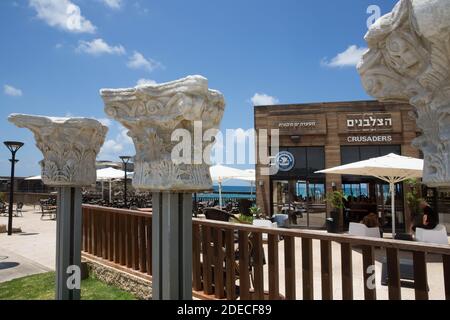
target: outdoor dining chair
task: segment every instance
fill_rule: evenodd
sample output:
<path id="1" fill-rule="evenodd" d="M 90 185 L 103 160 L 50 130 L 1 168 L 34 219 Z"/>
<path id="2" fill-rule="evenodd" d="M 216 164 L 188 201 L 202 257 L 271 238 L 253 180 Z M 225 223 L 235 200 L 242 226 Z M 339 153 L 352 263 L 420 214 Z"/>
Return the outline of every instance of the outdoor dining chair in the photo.
<path id="1" fill-rule="evenodd" d="M 206 219 L 211 220 L 226 222 L 234 222 L 243 223 L 241 220 L 232 214 L 226 211 L 216 208 L 206 208 L 202 210 L 205 215 Z"/>
<path id="2" fill-rule="evenodd" d="M 45 216 L 49 216 L 51 220 L 56 220 L 57 207 L 47 201 L 42 201 L 40 202 L 41 214 L 41 221 Z"/>
<path id="3" fill-rule="evenodd" d="M 22 212 L 24 204 L 22 202 L 18 202 L 20 203 L 17 203 L 15 213 L 16 211 L 15 216 L 18 217 L 19 217 L 19 214 L 22 218 L 23 216 L 23 210 Z"/>
<path id="4" fill-rule="evenodd" d="M 6 215 L 8 211 L 8 209 L 7 211 L 8 207 L 4 202 L 0 202 L 0 215 Z"/>

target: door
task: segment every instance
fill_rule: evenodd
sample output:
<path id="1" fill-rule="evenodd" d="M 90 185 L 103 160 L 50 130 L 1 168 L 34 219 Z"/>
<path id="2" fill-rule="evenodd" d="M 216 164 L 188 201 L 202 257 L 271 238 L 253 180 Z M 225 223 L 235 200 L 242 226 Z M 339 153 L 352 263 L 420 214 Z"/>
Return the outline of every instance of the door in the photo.
<path id="1" fill-rule="evenodd" d="M 291 225 L 299 227 L 317 229 L 325 229 L 327 216 L 326 212 L 325 193 L 325 183 L 320 181 L 296 180 L 274 180 L 272 185 L 273 189 L 273 196 L 272 200 L 273 204 L 273 214 L 282 213 L 289 213 L 291 218 Z"/>

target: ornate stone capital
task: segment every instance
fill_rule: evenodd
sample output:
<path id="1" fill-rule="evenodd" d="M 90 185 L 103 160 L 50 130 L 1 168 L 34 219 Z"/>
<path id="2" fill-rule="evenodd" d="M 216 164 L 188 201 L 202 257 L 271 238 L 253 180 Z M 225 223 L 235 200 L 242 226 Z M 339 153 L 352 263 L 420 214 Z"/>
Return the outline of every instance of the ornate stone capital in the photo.
<path id="1" fill-rule="evenodd" d="M 382 17 L 373 25 L 365 36 L 369 49 L 358 66 L 364 88 L 371 95 L 381 101 L 393 101 L 408 102 L 414 106 L 416 111 L 413 115 L 422 134 L 415 140 L 414 145 L 423 151 L 425 163 L 424 174 L 424 182 L 430 186 L 450 186 L 450 2 L 446 0 L 400 0 L 392 12 Z"/>
<path id="2" fill-rule="evenodd" d="M 223 96 L 220 92 L 208 89 L 208 82 L 206 78 L 199 76 L 190 76 L 183 79 L 161 84 L 139 86 L 128 89 L 104 89 L 100 92 L 105 104 L 105 111 L 108 116 L 118 121 L 129 130 L 128 134 L 133 140 L 136 151 L 134 163 L 135 172 L 132 185 L 137 189 L 155 191 L 180 191 L 193 192 L 212 189 L 212 184 L 208 164 L 176 163 L 171 158 L 172 149 L 178 142 L 172 142 L 172 133 L 177 129 L 186 129 L 194 138 L 194 122 L 201 121 L 203 131 L 218 128 L 224 112 L 225 103 Z M 198 145 L 192 146 L 192 150 L 198 150 Z"/>
<path id="3" fill-rule="evenodd" d="M 40 116 L 17 114 L 13 114 L 7 119 L 18 127 L 30 129 L 34 134 L 36 141 L 36 145 L 43 154 L 44 158 L 40 163 L 42 170 L 42 180 L 46 185 L 72 187 L 90 186 L 96 183 L 96 157 L 102 145 L 103 145 L 108 128 L 104 126 L 96 120 L 84 118 L 57 118 Z"/>

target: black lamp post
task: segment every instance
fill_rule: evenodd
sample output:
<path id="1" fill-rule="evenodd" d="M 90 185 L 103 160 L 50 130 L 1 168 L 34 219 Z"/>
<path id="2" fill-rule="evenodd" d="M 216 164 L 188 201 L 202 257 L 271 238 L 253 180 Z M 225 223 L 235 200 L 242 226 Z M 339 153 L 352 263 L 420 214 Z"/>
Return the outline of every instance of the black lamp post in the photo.
<path id="1" fill-rule="evenodd" d="M 127 165 L 130 161 L 133 158 L 129 156 L 120 156 L 121 161 L 122 160 L 124 167 L 124 206 L 127 207 Z"/>
<path id="2" fill-rule="evenodd" d="M 10 192 L 9 197 L 8 220 L 8 236 L 12 235 L 12 229 L 13 211 L 13 207 L 14 185 L 14 181 L 15 165 L 19 160 L 15 159 L 16 152 L 25 144 L 21 142 L 11 141 L 5 141 L 4 143 L 6 146 L 10 151 L 12 155 L 12 158 L 10 159 L 11 165 L 11 169 Z"/>

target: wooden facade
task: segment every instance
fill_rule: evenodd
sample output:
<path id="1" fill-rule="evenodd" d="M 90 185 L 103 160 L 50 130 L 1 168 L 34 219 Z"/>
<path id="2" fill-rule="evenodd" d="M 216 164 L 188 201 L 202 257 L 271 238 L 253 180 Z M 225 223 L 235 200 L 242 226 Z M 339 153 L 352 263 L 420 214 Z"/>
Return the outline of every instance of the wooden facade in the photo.
<path id="1" fill-rule="evenodd" d="M 411 115 L 413 108 L 409 104 L 389 103 L 383 103 L 376 101 L 355 101 L 349 102 L 312 103 L 308 104 L 259 106 L 254 109 L 255 132 L 260 133 L 261 129 L 266 129 L 268 133 L 268 141 L 271 142 L 271 130 L 279 129 L 279 148 L 296 147 L 323 147 L 325 154 L 325 167 L 328 168 L 341 165 L 341 146 L 391 145 L 400 147 L 402 156 L 420 157 L 419 151 L 412 146 L 413 139 L 417 137 L 418 131 L 415 121 Z M 256 169 L 256 185 L 257 205 L 268 214 L 273 214 L 272 205 L 271 176 L 261 174 L 261 169 L 267 168 L 270 161 L 267 157 L 272 155 L 261 155 L 258 146 L 265 141 L 261 137 L 256 147 L 257 164 Z M 326 192 L 332 191 L 333 185 L 340 190 L 342 181 L 340 175 L 326 175 Z"/>

